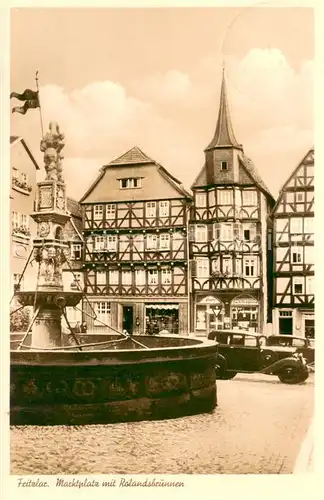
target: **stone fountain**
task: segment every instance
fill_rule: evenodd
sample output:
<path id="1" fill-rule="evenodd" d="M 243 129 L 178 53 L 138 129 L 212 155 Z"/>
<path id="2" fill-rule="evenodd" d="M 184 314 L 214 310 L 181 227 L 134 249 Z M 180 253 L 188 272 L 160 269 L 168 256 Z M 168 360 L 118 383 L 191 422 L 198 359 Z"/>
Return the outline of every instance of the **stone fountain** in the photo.
<path id="1" fill-rule="evenodd" d="M 35 212 L 30 216 L 37 222 L 37 236 L 33 242 L 34 257 L 38 264 L 37 283 L 34 290 L 17 292 L 17 298 L 22 306 L 33 306 L 34 314 L 26 336 L 31 331 L 31 345 L 21 343 L 18 349 L 11 351 L 11 395 L 10 420 L 12 425 L 75 425 L 172 418 L 212 411 L 217 403 L 215 372 L 217 345 L 212 341 L 174 335 L 162 336 L 125 336 L 108 328 L 103 342 L 99 342 L 94 335 L 88 340 L 75 338 L 71 328 L 74 345 L 68 345 L 62 336 L 61 321 L 63 315 L 69 325 L 65 307 L 77 305 L 83 296 L 83 291 L 63 291 L 62 266 L 68 259 L 68 244 L 63 240 L 64 226 L 69 219 L 66 200 L 66 185 L 63 178 L 62 166 L 64 138 L 57 124 L 52 122 L 47 133 L 41 142 L 46 174 L 45 181 L 38 183 L 37 188 Z"/>

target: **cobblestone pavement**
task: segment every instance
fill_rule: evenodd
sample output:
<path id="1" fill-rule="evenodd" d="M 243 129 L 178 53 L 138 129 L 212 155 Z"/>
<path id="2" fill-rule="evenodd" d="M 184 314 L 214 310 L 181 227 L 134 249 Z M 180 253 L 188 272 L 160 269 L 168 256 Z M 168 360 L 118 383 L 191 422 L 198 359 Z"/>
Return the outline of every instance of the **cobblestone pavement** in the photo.
<path id="1" fill-rule="evenodd" d="M 213 413 L 164 421 L 130 423 L 77 427 L 11 427 L 11 474 L 168 474 L 251 474 L 291 473 L 313 413 L 314 395 L 314 379 L 312 375 L 304 384 L 291 386 L 280 383 L 277 378 L 257 374 L 249 375 L 240 374 L 232 381 L 217 381 L 219 405 Z"/>

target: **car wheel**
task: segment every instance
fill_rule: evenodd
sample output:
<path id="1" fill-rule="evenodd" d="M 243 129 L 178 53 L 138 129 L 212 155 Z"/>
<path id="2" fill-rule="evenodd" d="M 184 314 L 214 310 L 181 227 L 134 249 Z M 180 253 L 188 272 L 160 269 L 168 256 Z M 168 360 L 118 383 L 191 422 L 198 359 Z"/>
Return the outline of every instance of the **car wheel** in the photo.
<path id="1" fill-rule="evenodd" d="M 264 349 L 261 353 L 262 364 L 266 366 L 269 366 L 276 362 L 278 360 L 278 356 L 277 352 Z"/>
<path id="2" fill-rule="evenodd" d="M 221 374 L 220 379 L 225 380 L 229 380 L 234 378 L 237 374 L 237 372 L 227 371 L 228 370 L 224 371 L 222 375 Z"/>
<path id="3" fill-rule="evenodd" d="M 278 375 L 279 380 L 283 383 L 290 384 L 297 384 L 303 382 L 307 379 L 309 375 L 308 372 L 301 371 L 299 368 L 295 367 L 288 366 L 282 369 L 281 369 Z"/>

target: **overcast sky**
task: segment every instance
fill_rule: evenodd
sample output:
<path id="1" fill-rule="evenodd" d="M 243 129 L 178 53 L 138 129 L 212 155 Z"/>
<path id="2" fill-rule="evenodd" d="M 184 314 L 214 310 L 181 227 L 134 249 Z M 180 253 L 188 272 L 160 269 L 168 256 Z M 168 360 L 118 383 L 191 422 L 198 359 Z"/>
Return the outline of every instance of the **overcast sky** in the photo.
<path id="1" fill-rule="evenodd" d="M 203 165 L 205 148 L 213 137 L 218 111 L 222 64 L 225 60 L 229 102 L 236 139 L 244 145 L 244 151 L 253 161 L 274 197 L 291 172 L 313 144 L 313 64 L 314 54 L 312 10 L 303 8 L 219 8 L 128 9 L 12 9 L 11 25 L 11 91 L 22 92 L 26 88 L 35 88 L 35 71 L 39 71 L 40 92 L 45 132 L 51 119 L 58 121 L 66 138 L 64 169 L 70 195 L 79 199 L 98 173 L 99 168 L 135 145 L 170 171 L 189 187 Z M 28 111 L 26 115 L 12 114 L 11 134 L 24 136 L 41 166 L 39 113 L 37 109 Z M 20 103 L 12 99 L 12 105 Z"/>

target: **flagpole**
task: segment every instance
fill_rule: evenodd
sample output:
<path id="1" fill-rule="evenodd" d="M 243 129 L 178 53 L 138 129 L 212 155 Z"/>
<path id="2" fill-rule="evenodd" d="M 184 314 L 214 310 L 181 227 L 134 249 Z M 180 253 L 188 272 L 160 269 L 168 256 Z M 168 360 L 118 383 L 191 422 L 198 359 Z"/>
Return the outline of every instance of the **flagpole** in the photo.
<path id="1" fill-rule="evenodd" d="M 44 138 L 43 127 L 43 122 L 42 117 L 41 106 L 39 94 L 38 74 L 38 71 L 37 69 L 35 77 L 36 83 L 37 92 L 38 96 L 39 107 L 40 119 L 41 128 L 42 138 Z"/>

